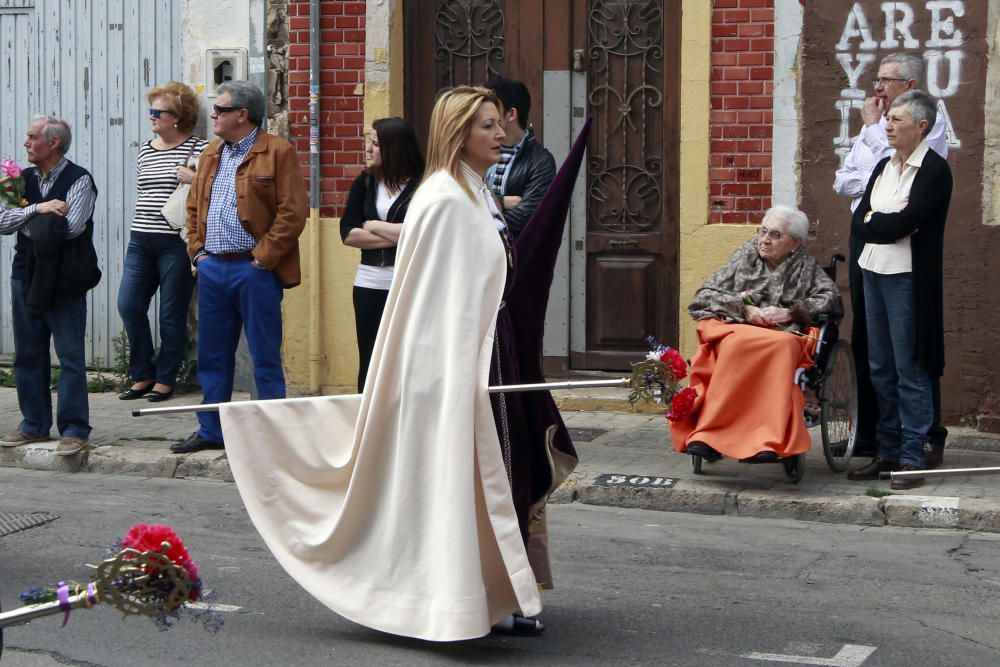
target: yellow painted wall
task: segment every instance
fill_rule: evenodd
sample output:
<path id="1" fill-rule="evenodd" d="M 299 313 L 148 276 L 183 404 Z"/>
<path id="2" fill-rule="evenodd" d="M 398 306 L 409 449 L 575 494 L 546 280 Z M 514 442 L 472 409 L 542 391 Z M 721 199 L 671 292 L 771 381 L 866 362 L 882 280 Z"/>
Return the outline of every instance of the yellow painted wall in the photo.
<path id="1" fill-rule="evenodd" d="M 361 251 L 343 245 L 339 233 L 339 218 L 320 218 L 318 240 L 320 262 L 315 274 L 309 260 L 314 237 L 309 223 L 300 240 L 303 275 L 302 285 L 286 292 L 283 307 L 285 341 L 283 351 L 287 383 L 296 394 L 310 392 L 310 329 L 317 325 L 320 337 L 320 355 L 318 373 L 319 390 L 321 394 L 352 393 L 356 391 L 358 360 L 351 287 Z M 389 25 L 390 47 L 371 49 L 372 66 L 389 62 L 389 83 L 366 81 L 363 91 L 366 135 L 375 119 L 403 114 L 403 40 L 402 3 L 398 2 Z M 312 312 L 311 298 L 313 290 L 319 290 L 319 313 Z"/>
<path id="2" fill-rule="evenodd" d="M 712 3 L 701 0 L 684 0 L 682 7 L 680 191 L 680 250 L 679 254 L 680 294 L 680 349 L 686 355 L 692 355 L 697 345 L 695 323 L 687 313 L 687 306 L 705 278 L 726 262 L 736 247 L 754 234 L 755 228 L 745 225 L 708 225 L 708 220 L 710 68 Z"/>

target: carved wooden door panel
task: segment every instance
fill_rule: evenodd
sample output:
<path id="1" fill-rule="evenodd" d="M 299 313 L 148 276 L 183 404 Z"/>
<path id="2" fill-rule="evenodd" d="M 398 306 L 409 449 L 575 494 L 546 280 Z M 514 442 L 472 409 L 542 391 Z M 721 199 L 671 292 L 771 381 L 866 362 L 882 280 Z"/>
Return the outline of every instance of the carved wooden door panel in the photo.
<path id="1" fill-rule="evenodd" d="M 496 73 L 521 80 L 529 87 L 533 103 L 530 115 L 537 137 L 545 144 L 542 119 L 554 113 L 543 97 L 543 70 L 573 70 L 573 89 L 585 88 L 586 108 L 573 109 L 568 98 L 548 101 L 564 111 L 568 128 L 570 113 L 594 115 L 586 169 L 586 214 L 570 224 L 585 227 L 582 240 L 575 241 L 569 273 L 585 272 L 585 287 L 569 310 L 574 321 L 585 320 L 581 335 L 568 342 L 570 367 L 584 369 L 625 369 L 644 352 L 650 334 L 671 345 L 677 342 L 678 159 L 680 0 L 547 0 L 544 5 L 537 0 L 408 0 L 404 7 L 406 32 L 406 71 L 404 89 L 406 113 L 424 144 L 431 110 L 438 91 L 459 84 L 483 84 Z"/>
<path id="2" fill-rule="evenodd" d="M 675 345 L 677 336 L 677 285 L 678 205 L 680 0 L 588 0 L 587 89 L 588 112 L 594 117 L 587 162 L 586 269 L 586 352 L 573 352 L 571 362 L 574 368 L 623 369 L 643 355 L 647 336 L 655 336 L 665 343 Z"/>

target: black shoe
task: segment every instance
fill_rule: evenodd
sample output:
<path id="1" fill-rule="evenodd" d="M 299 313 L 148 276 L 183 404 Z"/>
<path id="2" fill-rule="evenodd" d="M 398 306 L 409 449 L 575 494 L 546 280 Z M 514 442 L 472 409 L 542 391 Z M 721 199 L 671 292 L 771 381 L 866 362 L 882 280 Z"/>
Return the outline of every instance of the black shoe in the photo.
<path id="1" fill-rule="evenodd" d="M 781 457 L 773 451 L 768 450 L 764 450 L 752 456 L 740 461 L 744 463 L 771 463 L 780 461 Z"/>
<path id="2" fill-rule="evenodd" d="M 721 460 L 722 456 L 718 451 L 711 447 L 707 443 L 700 441 L 692 441 L 687 446 L 684 452 L 690 455 L 700 456 L 707 461 L 712 462 Z"/>
<path id="3" fill-rule="evenodd" d="M 196 431 L 184 441 L 170 446 L 170 451 L 179 454 L 192 453 L 209 449 L 224 449 L 224 443 L 211 441 L 201 438 Z"/>
<path id="4" fill-rule="evenodd" d="M 154 390 L 149 391 L 145 394 L 145 398 L 152 403 L 166 401 L 173 397 L 174 393 L 173 388 L 170 391 L 162 392 Z"/>
<path id="5" fill-rule="evenodd" d="M 503 635 L 529 637 L 527 636 L 537 636 L 543 633 L 546 627 L 536 618 L 526 617 L 514 613 L 513 616 L 511 627 L 506 627 L 506 623 L 502 622 L 492 627 L 491 632 Z"/>
<path id="6" fill-rule="evenodd" d="M 898 463 L 877 459 L 873 459 L 870 463 L 864 466 L 850 470 L 847 474 L 847 479 L 854 481 L 861 481 L 878 480 L 881 473 L 893 471 L 898 469 Z"/>
<path id="7" fill-rule="evenodd" d="M 148 395 L 153 385 L 150 385 L 146 388 L 139 390 L 131 388 L 119 394 L 118 397 L 121 400 L 135 400 Z"/>
<path id="8" fill-rule="evenodd" d="M 928 449 L 925 468 L 929 470 L 935 469 L 941 466 L 943 462 L 944 443 L 938 444 L 929 443 L 926 446 Z"/>
<path id="9" fill-rule="evenodd" d="M 925 482 L 925 478 L 921 477 L 909 477 L 907 478 L 893 479 L 889 487 L 893 490 L 906 490 L 922 486 Z M 905 464 L 900 468 L 899 472 L 913 472 L 925 469 L 909 464 Z"/>

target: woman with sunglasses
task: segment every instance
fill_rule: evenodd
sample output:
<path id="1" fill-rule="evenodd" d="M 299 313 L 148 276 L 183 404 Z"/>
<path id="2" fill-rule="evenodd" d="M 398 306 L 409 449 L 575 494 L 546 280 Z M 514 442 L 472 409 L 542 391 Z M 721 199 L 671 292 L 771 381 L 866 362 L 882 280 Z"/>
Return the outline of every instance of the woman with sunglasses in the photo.
<path id="1" fill-rule="evenodd" d="M 755 237 L 742 245 L 722 268 L 708 277 L 687 309 L 697 323 L 699 346 L 691 362 L 689 386 L 698 394 L 690 414 L 670 422 L 674 450 L 715 461 L 725 456 L 741 460 L 768 461 L 804 453 L 811 445 L 803 415 L 804 395 L 792 382 L 796 368 L 812 364 L 813 339 L 800 335 L 818 320 L 820 313 L 839 318 L 844 312 L 838 288 L 804 246 L 810 228 L 805 213 L 788 206 L 775 206 L 767 211 Z"/>
<path id="2" fill-rule="evenodd" d="M 147 95 L 149 119 L 154 138 L 142 145 L 137 158 L 136 181 L 138 194 L 117 302 L 129 343 L 129 375 L 132 385 L 118 396 L 122 400 L 145 398 L 151 402 L 163 401 L 172 397 L 187 343 L 187 315 L 194 282 L 185 242 L 177 230 L 170 226 L 160 211 L 179 184 L 192 182 L 195 172 L 187 165 L 194 164 L 207 144 L 192 133 L 199 114 L 199 99 L 192 89 L 182 83 L 169 82 L 151 89 Z M 158 289 L 160 294 L 159 310 L 160 350 L 155 350 L 148 315 L 149 305 Z"/>

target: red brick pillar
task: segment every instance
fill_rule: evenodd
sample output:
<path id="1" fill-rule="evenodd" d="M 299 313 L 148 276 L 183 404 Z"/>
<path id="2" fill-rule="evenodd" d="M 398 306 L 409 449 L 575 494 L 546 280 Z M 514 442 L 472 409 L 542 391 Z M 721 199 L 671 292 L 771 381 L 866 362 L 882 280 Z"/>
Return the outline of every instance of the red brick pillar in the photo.
<path id="1" fill-rule="evenodd" d="M 709 222 L 757 224 L 771 204 L 772 127 L 774 40 L 774 0 L 714 0 L 712 19 L 709 209 Z"/>
<path id="2" fill-rule="evenodd" d="M 364 131 L 365 23 L 366 10 L 364 1 L 322 0 L 319 19 L 321 34 L 320 57 L 320 187 L 321 217 L 336 217 L 341 216 L 351 184 L 364 165 Z M 289 136 L 297 151 L 307 182 L 309 175 L 309 78 L 310 4 L 308 0 L 289 0 L 288 12 L 289 44 L 288 62 Z"/>

